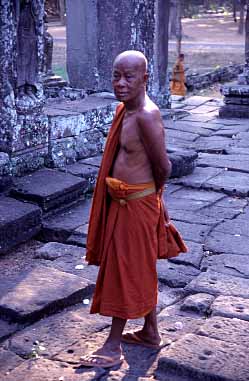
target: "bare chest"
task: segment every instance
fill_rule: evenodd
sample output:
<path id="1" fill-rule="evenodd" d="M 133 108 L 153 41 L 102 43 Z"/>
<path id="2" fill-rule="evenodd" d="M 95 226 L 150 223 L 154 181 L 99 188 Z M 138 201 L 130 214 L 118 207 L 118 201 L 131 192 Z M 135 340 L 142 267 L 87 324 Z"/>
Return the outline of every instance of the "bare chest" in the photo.
<path id="1" fill-rule="evenodd" d="M 138 129 L 135 121 L 133 120 L 124 120 L 123 123 L 121 132 L 120 137 L 120 146 L 127 151 L 134 151 L 138 150 L 141 145 L 140 136 L 139 138 Z"/>

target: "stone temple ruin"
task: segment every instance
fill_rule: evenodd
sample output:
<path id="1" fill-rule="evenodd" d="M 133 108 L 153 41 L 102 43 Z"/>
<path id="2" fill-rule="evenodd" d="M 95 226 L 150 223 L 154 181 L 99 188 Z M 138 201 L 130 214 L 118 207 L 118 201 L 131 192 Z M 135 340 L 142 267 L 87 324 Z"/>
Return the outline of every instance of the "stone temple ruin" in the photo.
<path id="1" fill-rule="evenodd" d="M 1 62 L 0 75 L 1 86 L 0 95 L 0 163 L 1 189 L 5 187 L 11 176 L 19 176 L 44 167 L 59 167 L 102 152 L 104 141 L 108 127 L 102 127 L 111 121 L 116 105 L 115 99 L 106 99 L 92 95 L 111 90 L 110 74 L 113 59 L 120 52 L 127 49 L 140 49 L 148 56 L 150 79 L 148 87 L 150 93 L 160 106 L 166 107 L 170 106 L 167 78 L 167 41 L 168 10 L 163 0 L 127 1 L 108 0 L 104 1 L 97 0 L 83 2 L 79 0 L 67 1 L 67 37 L 68 41 L 67 66 L 71 89 L 65 86 L 65 81 L 60 86 L 60 94 L 65 96 L 61 99 L 53 88 L 53 80 L 46 78 L 52 74 L 51 59 L 52 40 L 48 34 L 44 20 L 44 0 L 2 0 L 0 12 L 0 58 Z M 55 98 L 45 99 L 47 93 Z M 49 83 L 49 90 L 43 87 Z M 77 100 L 72 103 L 68 98 Z"/>
<path id="2" fill-rule="evenodd" d="M 137 49 L 143 51 L 148 59 L 151 80 L 148 85 L 148 91 L 162 109 L 164 119 L 169 117 L 170 102 L 167 77 L 168 9 L 164 0 L 127 0 L 123 1 L 111 0 L 92 0 L 86 1 L 76 0 L 67 2 L 67 35 L 68 41 L 67 64 L 70 86 L 51 72 L 51 57 L 52 41 L 47 32 L 44 11 L 44 0 L 2 0 L 0 11 L 0 80 L 2 85 L 0 89 L 0 209 L 2 221 L 0 239 L 0 254 L 5 253 L 19 243 L 25 241 L 41 232 L 41 228 L 49 214 L 56 214 L 61 208 L 66 209 L 73 203 L 80 203 L 76 215 L 80 222 L 85 209 L 84 201 L 93 190 L 107 134 L 118 102 L 111 92 L 111 68 L 113 60 L 118 53 L 127 49 Z M 193 172 L 197 152 L 174 146 L 168 148 L 173 167 L 172 176 L 177 177 Z M 56 241 L 60 238 L 50 234 L 45 228 L 50 238 Z"/>
<path id="3" fill-rule="evenodd" d="M 224 96 L 224 101 L 225 105 L 220 109 L 219 115 L 222 117 L 245 118 L 249 118 L 249 47 L 247 43 L 247 40 L 249 36 L 249 32 L 248 28 L 249 22 L 249 4 L 248 2 L 247 17 L 248 22 L 246 25 L 246 29 L 245 36 L 246 34 L 245 55 L 245 63 L 243 73 L 239 75 L 237 83 L 227 86 L 222 86 L 222 92 Z"/>

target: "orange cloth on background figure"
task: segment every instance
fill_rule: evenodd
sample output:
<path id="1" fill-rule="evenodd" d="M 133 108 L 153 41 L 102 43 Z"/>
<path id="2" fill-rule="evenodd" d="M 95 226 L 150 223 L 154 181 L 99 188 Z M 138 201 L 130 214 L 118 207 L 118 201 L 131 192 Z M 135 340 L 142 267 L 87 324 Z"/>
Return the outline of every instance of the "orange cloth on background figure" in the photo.
<path id="1" fill-rule="evenodd" d="M 176 63 L 173 68 L 172 80 L 170 84 L 170 88 L 171 92 L 172 95 L 176 95 L 185 96 L 186 94 L 185 78 L 184 67 L 183 63 L 178 59 Z"/>

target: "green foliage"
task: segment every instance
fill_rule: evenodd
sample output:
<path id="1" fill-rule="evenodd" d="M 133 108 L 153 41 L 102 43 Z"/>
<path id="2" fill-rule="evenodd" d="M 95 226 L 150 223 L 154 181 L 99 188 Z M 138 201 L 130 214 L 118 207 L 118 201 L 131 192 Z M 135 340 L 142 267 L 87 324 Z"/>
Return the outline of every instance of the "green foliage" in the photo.
<path id="1" fill-rule="evenodd" d="M 227 13 L 232 11 L 233 4 L 233 0 L 182 0 L 183 8 L 183 16 L 185 17 L 196 18 L 200 15 L 207 12 L 208 11 L 214 13 L 222 13 L 227 14 Z"/>
<path id="2" fill-rule="evenodd" d="M 68 81 L 68 77 L 66 67 L 64 66 L 54 66 L 53 69 L 54 73 L 59 76 L 61 76 L 64 80 Z"/>

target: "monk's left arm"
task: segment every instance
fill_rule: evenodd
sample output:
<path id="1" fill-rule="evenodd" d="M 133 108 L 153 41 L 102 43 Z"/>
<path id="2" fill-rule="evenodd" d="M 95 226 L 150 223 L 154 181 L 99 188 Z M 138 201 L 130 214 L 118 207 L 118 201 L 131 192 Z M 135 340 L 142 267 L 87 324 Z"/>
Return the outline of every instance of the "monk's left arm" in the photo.
<path id="1" fill-rule="evenodd" d="M 144 111 L 139 115 L 138 120 L 139 134 L 150 162 L 156 186 L 158 192 L 164 185 L 171 172 L 171 163 L 168 157 L 166 148 L 165 139 L 165 133 L 164 129 L 163 124 L 159 110 L 155 110 L 151 111 Z"/>

